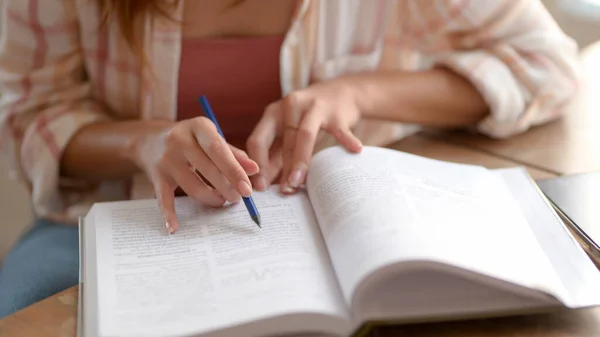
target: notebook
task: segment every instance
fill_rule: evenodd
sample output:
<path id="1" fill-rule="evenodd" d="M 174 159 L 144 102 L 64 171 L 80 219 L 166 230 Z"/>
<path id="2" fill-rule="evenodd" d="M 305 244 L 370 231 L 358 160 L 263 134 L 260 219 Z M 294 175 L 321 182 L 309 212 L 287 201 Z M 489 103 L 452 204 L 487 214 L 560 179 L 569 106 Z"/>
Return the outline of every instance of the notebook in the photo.
<path id="1" fill-rule="evenodd" d="M 80 220 L 81 252 L 80 337 L 131 336 L 244 336 L 321 335 L 338 336 L 361 335 L 380 325 L 490 317 L 560 309 L 595 306 L 600 303 L 600 273 L 557 216 L 524 168 L 490 170 L 483 167 L 433 160 L 385 148 L 367 147 L 359 154 L 352 154 L 336 146 L 317 153 L 310 166 L 305 188 L 291 196 L 280 195 L 276 188 L 252 195 L 262 216 L 262 229 L 254 225 L 242 203 L 216 209 L 203 207 L 186 198 L 178 198 L 175 205 L 182 227 L 174 236 L 165 234 L 155 199 L 98 203 Z"/>

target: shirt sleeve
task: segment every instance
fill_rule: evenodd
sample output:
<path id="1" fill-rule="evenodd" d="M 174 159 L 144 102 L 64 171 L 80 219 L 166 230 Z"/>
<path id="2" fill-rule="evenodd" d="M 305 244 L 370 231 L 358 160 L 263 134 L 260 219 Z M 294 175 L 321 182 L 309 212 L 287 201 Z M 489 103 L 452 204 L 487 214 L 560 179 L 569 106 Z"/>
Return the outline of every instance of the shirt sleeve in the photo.
<path id="1" fill-rule="evenodd" d="M 37 216 L 51 216 L 65 212 L 74 196 L 92 187 L 83 182 L 62 178 L 60 174 L 60 157 L 73 135 L 86 125 L 109 118 L 91 98 L 90 84 L 86 81 L 82 55 L 79 42 L 79 30 L 74 0 L 4 0 L 2 6 L 2 36 L 0 42 L 0 83 L 1 87 L 0 110 L 0 134 L 3 147 L 8 154 L 11 174 L 25 181 L 30 189 L 34 211 Z"/>
<path id="2" fill-rule="evenodd" d="M 566 111 L 565 107 L 574 96 L 579 85 L 580 73 L 578 58 L 578 48 L 575 42 L 563 33 L 541 2 L 537 0 L 408 0 L 399 5 L 399 17 L 403 27 L 403 36 L 407 36 L 418 49 L 430 58 L 434 66 L 447 67 L 469 80 L 480 93 L 490 108 L 490 114 L 476 126 L 477 131 L 495 138 L 505 138 L 522 132 L 532 127 L 557 118 Z"/>

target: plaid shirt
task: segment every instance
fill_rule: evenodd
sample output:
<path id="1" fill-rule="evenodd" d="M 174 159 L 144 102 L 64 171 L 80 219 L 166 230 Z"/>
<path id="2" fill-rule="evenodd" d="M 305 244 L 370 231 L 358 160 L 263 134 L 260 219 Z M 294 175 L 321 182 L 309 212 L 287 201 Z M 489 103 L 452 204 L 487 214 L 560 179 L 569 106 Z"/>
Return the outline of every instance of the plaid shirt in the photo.
<path id="1" fill-rule="evenodd" d="M 0 45 L 0 81 L 1 85 L 0 118 L 1 143 L 9 154 L 11 173 L 29 186 L 36 216 L 69 222 L 86 213 L 94 201 L 153 197 L 148 182 L 143 175 L 124 182 L 107 182 L 96 185 L 62 177 L 59 173 L 59 159 L 70 138 L 83 126 L 102 120 L 135 119 L 175 119 L 181 28 L 167 20 L 154 22 L 147 18 L 143 42 L 155 76 L 138 72 L 131 54 L 119 34 L 115 22 L 110 22 L 106 29 L 99 30 L 99 13 L 94 0 L 4 0 L 2 11 L 3 33 Z M 418 70 L 431 65 L 444 65 L 467 77 L 479 90 L 491 108 L 491 115 L 475 127 L 478 131 L 493 137 L 507 137 L 557 117 L 574 94 L 579 76 L 576 44 L 562 32 L 538 0 L 305 0 L 300 3 L 281 50 L 281 84 L 284 94 L 318 81 L 350 72 L 380 69 Z M 380 145 L 397 139 L 415 131 L 417 127 L 398 123 L 370 121 L 360 123 L 356 133 L 368 144 Z M 318 148 L 329 145 L 332 140 L 324 136 Z M 181 4 L 174 16 L 181 17 Z"/>

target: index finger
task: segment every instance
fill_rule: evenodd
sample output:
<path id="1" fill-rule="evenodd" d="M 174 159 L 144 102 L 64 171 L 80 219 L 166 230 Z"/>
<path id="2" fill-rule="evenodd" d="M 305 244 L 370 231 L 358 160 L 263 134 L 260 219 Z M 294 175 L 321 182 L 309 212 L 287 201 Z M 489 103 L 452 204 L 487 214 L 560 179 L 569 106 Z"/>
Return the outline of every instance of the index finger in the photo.
<path id="1" fill-rule="evenodd" d="M 174 200 L 174 191 L 168 184 L 167 180 L 159 177 L 158 180 L 154 182 L 155 195 L 157 199 L 159 208 L 161 211 L 163 218 L 165 227 L 169 235 L 177 231 L 179 227 L 179 223 L 177 217 L 175 209 Z"/>

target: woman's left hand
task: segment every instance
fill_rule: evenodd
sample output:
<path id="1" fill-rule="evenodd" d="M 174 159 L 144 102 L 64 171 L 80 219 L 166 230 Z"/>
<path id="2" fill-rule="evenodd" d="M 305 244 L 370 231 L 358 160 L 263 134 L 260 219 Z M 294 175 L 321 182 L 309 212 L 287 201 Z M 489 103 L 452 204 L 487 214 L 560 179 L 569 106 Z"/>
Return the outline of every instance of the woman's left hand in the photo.
<path id="1" fill-rule="evenodd" d="M 262 118 L 249 138 L 247 145 L 248 154 L 259 166 L 259 173 L 253 178 L 253 185 L 260 190 L 264 190 L 279 174 L 282 193 L 294 193 L 297 187 L 304 183 L 307 171 L 314 149 L 317 136 L 321 129 L 330 134 L 342 145 L 351 152 L 360 152 L 362 148 L 362 142 L 353 134 L 352 129 L 362 117 L 359 105 L 359 94 L 357 85 L 350 78 L 341 78 L 332 81 L 314 84 L 305 89 L 293 92 L 282 99 L 268 106 Z"/>

